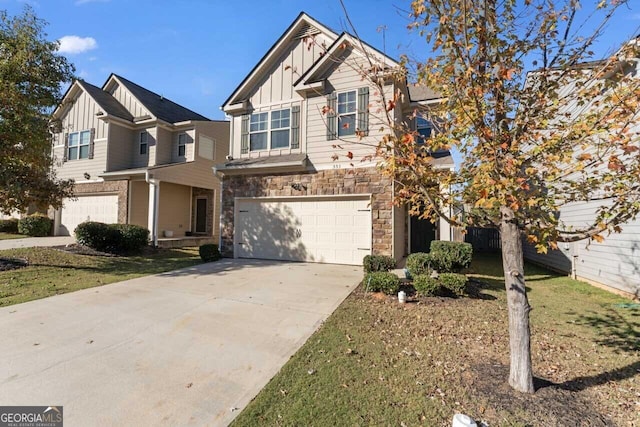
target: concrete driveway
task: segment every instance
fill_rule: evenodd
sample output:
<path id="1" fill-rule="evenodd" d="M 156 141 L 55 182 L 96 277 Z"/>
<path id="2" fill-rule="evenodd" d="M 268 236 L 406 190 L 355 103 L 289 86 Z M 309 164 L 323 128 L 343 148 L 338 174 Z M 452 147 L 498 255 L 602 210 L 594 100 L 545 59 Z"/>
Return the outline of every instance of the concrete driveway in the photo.
<path id="1" fill-rule="evenodd" d="M 223 260 L 218 262 L 61 295 L 0 309 L 1 338 L 0 343 L 0 405 L 63 405 L 65 426 L 132 425 L 227 425 L 355 287 L 362 276 L 362 267 L 244 260 Z"/>
<path id="2" fill-rule="evenodd" d="M 53 237 L 29 237 L 14 239 L 0 240 L 0 250 L 28 247 L 44 247 L 63 246 L 68 244 L 75 243 L 75 238 L 72 236 L 57 236 Z"/>

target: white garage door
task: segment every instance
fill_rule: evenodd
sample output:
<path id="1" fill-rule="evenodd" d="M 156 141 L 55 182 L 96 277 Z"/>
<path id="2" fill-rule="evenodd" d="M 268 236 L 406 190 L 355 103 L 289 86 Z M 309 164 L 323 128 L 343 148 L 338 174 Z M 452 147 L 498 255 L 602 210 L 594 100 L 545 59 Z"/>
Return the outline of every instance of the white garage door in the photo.
<path id="1" fill-rule="evenodd" d="M 236 199 L 235 229 L 236 233 L 236 256 L 243 258 L 255 258 L 360 265 L 364 256 L 371 253 L 371 214 L 369 197 L 344 199 L 309 199 L 305 198 L 291 199 Z"/>
<path id="2" fill-rule="evenodd" d="M 59 235 L 73 235 L 73 232 L 77 225 L 86 221 L 94 221 L 106 223 L 118 223 L 118 195 L 102 195 L 100 196 L 79 196 L 76 200 L 68 199 L 64 200 L 60 221 Z"/>

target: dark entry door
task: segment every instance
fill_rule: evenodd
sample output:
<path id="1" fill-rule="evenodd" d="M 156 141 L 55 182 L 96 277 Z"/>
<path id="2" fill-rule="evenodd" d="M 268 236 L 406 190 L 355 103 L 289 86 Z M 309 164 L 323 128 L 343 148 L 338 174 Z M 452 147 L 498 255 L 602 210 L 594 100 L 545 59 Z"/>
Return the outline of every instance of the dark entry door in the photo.
<path id="1" fill-rule="evenodd" d="M 434 224 L 427 219 L 421 219 L 412 215 L 410 218 L 411 222 L 410 251 L 411 253 L 422 252 L 430 252 L 430 245 L 431 241 L 435 240 L 436 229 Z"/>
<path id="2" fill-rule="evenodd" d="M 195 232 L 200 233 L 205 233 L 206 231 L 207 204 L 207 199 L 200 198 L 196 200 L 196 225 Z"/>

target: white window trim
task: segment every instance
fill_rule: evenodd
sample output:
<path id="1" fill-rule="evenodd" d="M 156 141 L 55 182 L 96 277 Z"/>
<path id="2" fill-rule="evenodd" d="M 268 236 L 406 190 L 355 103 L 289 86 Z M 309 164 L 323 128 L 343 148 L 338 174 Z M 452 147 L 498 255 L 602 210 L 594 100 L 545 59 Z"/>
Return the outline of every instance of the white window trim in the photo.
<path id="1" fill-rule="evenodd" d="M 146 131 L 141 131 L 139 134 L 139 147 L 138 154 L 141 155 L 148 155 L 149 153 L 149 133 L 145 130 Z M 145 153 L 142 153 L 142 145 L 146 146 L 145 149 Z M 142 140 L 143 135 L 147 136 L 146 137 L 144 143 Z"/>
<path id="2" fill-rule="evenodd" d="M 89 160 L 89 153 L 91 142 L 91 130 L 84 130 L 70 133 L 68 135 L 67 151 L 66 156 L 68 161 L 79 160 Z M 70 146 L 71 136 L 78 134 L 78 145 Z M 82 140 L 81 135 L 88 132 L 89 136 L 88 142 L 85 144 L 80 143 Z M 84 146 L 88 147 L 87 152 L 87 157 L 80 157 L 81 147 L 85 147 Z M 70 155 L 71 148 L 77 148 L 77 155 L 74 159 Z"/>
<path id="3" fill-rule="evenodd" d="M 187 143 L 188 134 L 186 132 L 178 134 L 177 155 L 179 157 L 186 157 L 187 153 L 186 147 Z M 184 154 L 180 155 L 180 148 L 184 146 Z M 181 144 L 181 136 L 185 137 L 184 138 L 183 142 Z"/>
<path id="4" fill-rule="evenodd" d="M 336 92 L 336 113 L 336 136 L 339 138 L 352 136 L 356 135 L 356 129 L 358 122 L 358 90 L 345 90 L 347 91 Z M 353 112 L 345 113 L 339 113 L 340 108 L 340 104 L 339 99 L 341 94 L 347 94 L 349 93 L 354 93 L 355 99 L 355 108 Z M 350 133 L 341 135 L 341 130 L 345 130 L 344 129 L 341 124 L 341 117 L 346 116 L 350 116 L 353 115 L 354 117 L 353 123 L 354 123 L 353 129 L 349 129 Z"/>
<path id="5" fill-rule="evenodd" d="M 287 107 L 285 108 L 280 108 L 269 111 L 261 111 L 250 114 L 249 121 L 249 152 L 261 152 L 273 150 L 283 150 L 290 149 L 291 145 L 291 123 L 292 107 Z M 289 113 L 289 126 L 286 127 L 272 128 L 272 113 L 280 111 L 285 111 L 286 109 Z M 282 131 L 284 130 L 289 130 L 288 145 L 284 147 L 272 147 L 272 131 Z M 265 130 L 255 131 L 251 131 L 251 119 L 253 116 L 259 114 L 267 114 L 267 118 L 266 120 L 267 126 Z M 267 136 L 267 147 L 263 149 L 251 149 L 251 135 L 264 133 L 265 132 Z"/>

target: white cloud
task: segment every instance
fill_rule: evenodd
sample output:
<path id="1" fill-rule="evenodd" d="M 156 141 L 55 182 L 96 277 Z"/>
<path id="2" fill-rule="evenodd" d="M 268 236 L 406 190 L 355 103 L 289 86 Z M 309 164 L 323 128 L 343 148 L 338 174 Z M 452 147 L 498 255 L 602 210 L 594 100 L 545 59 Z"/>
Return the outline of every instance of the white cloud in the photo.
<path id="1" fill-rule="evenodd" d="M 95 39 L 91 37 L 81 37 L 73 35 L 64 36 L 59 40 L 60 44 L 59 51 L 61 53 L 75 54 L 85 52 L 97 48 L 97 43 Z"/>
<path id="2" fill-rule="evenodd" d="M 75 3 L 75 5 L 81 5 L 89 3 L 94 3 L 99 2 L 103 3 L 111 1 L 109 0 L 76 0 Z"/>

